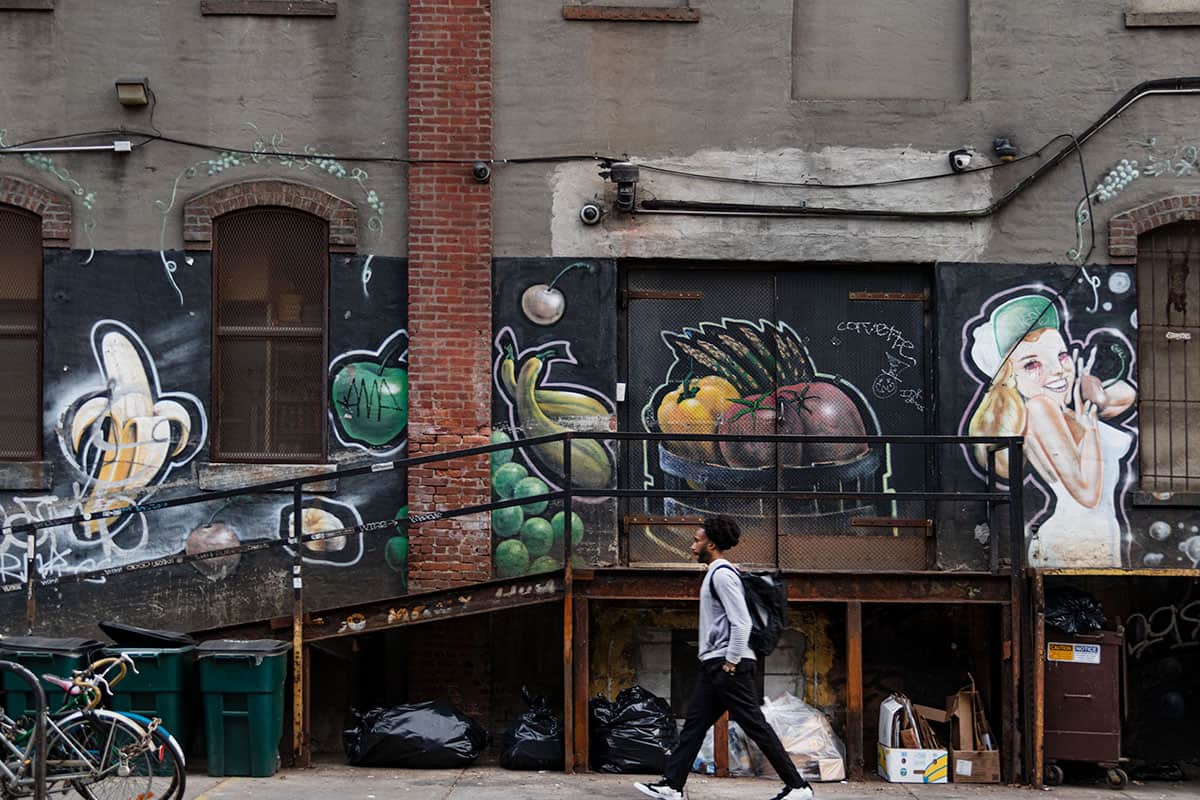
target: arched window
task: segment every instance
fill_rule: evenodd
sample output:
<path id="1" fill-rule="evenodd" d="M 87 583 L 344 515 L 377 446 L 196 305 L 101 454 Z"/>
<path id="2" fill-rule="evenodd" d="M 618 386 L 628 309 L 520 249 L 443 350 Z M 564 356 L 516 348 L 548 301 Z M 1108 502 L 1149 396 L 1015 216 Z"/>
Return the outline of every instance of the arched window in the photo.
<path id="1" fill-rule="evenodd" d="M 36 461 L 41 459 L 42 447 L 41 425 L 42 415 L 41 385 L 43 224 L 41 215 L 10 205 L 0 203 L 0 299 L 0 403 L 0 460 L 19 461 Z"/>
<path id="2" fill-rule="evenodd" d="M 326 340 L 328 308 L 329 223 L 321 217 L 292 208 L 273 206 L 251 206 L 212 217 L 213 283 L 212 434 L 211 455 L 212 461 L 282 463 L 324 461 L 326 452 Z"/>

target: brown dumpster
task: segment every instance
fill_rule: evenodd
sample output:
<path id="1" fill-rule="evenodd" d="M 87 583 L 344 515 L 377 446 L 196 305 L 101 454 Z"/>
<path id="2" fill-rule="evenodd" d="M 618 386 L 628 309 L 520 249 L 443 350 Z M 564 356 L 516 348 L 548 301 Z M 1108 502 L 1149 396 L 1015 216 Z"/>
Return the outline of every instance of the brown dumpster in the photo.
<path id="1" fill-rule="evenodd" d="M 1124 637 L 1121 631 L 1099 631 L 1089 634 L 1065 634 L 1048 630 L 1046 636 L 1045 669 L 1044 750 L 1047 785 L 1059 785 L 1064 775 L 1057 761 L 1072 761 L 1093 763 L 1107 770 L 1109 784 L 1113 789 L 1128 786 L 1129 778 L 1121 767 L 1121 732 L 1124 689 Z"/>

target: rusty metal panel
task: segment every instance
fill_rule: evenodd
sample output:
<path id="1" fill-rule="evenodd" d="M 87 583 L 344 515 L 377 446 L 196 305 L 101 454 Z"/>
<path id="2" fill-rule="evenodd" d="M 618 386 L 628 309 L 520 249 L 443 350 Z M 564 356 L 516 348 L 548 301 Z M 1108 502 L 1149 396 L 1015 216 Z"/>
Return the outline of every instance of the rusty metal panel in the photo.
<path id="1" fill-rule="evenodd" d="M 250 208 L 220 216 L 214 220 L 213 255 L 214 286 L 213 367 L 213 460 L 246 462 L 318 462 L 325 458 L 326 354 L 328 270 L 328 224 L 319 217 L 287 208 Z"/>
<path id="2" fill-rule="evenodd" d="M 1200 435 L 1191 432 L 1200 425 L 1200 289 L 1200 224 L 1187 222 L 1160 227 L 1138 239 L 1138 342 L 1141 487 L 1147 491 L 1200 491 L 1200 447 L 1191 447 L 1193 435 L 1200 445 Z"/>
<path id="3" fill-rule="evenodd" d="M 5 388 L 0 394 L 0 460 L 37 461 L 41 456 L 42 237 L 41 217 L 13 206 L 0 205 L 0 274 L 4 275 L 0 283 L 0 382 Z"/>

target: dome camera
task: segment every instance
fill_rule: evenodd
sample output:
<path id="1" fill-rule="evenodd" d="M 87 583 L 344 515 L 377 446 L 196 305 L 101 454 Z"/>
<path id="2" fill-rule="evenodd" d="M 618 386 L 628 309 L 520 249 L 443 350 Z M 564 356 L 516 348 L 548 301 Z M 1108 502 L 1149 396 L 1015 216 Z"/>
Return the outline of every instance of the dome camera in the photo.
<path id="1" fill-rule="evenodd" d="M 581 221 L 586 225 L 594 225 L 599 222 L 603 214 L 602 208 L 597 203 L 586 203 L 581 208 L 579 213 Z"/>
<path id="2" fill-rule="evenodd" d="M 485 183 L 489 181 L 491 176 L 491 167 L 486 161 L 477 161 L 473 163 L 472 171 L 472 175 L 475 180 L 481 183 Z"/>
<path id="3" fill-rule="evenodd" d="M 949 153 L 949 160 L 952 170 L 958 174 L 968 169 L 972 160 L 972 154 L 969 150 L 963 149 L 959 149 Z"/>

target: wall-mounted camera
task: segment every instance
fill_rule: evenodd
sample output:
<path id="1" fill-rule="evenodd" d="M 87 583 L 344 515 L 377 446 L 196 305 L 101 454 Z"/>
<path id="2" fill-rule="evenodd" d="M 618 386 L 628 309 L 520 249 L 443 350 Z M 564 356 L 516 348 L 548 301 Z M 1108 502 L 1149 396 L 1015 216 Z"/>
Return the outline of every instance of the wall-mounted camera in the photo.
<path id="1" fill-rule="evenodd" d="M 586 203 L 581 208 L 579 214 L 581 221 L 586 225 L 591 226 L 597 224 L 601 219 L 603 215 L 603 210 L 597 203 Z"/>
<path id="2" fill-rule="evenodd" d="M 477 182 L 484 183 L 489 182 L 492 172 L 490 164 L 484 161 L 476 161 L 472 167 L 472 176 Z"/>
<path id="3" fill-rule="evenodd" d="M 958 149 L 953 151 L 949 155 L 949 161 L 951 168 L 954 172 L 959 173 L 966 171 L 969 167 L 971 163 L 973 155 L 968 149 Z"/>

